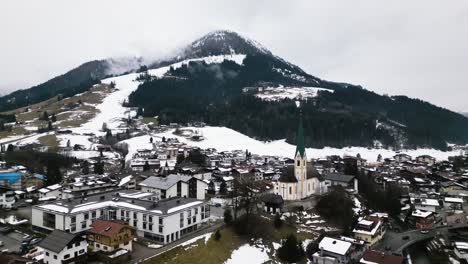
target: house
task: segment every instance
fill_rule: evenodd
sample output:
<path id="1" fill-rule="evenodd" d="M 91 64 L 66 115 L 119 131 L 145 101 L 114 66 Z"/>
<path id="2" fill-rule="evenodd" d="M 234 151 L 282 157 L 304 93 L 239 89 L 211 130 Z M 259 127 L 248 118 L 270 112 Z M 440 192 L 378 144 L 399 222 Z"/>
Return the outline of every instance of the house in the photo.
<path id="1" fill-rule="evenodd" d="M 136 235 L 150 239 L 162 244 L 173 242 L 197 230 L 207 223 L 210 217 L 210 208 L 206 201 L 190 198 L 174 197 L 156 201 L 153 193 L 132 191 L 110 192 L 79 198 L 50 202 L 33 206 L 31 219 L 32 229 L 44 232 L 49 232 L 55 229 L 77 233 L 91 229 L 93 221 L 97 219 L 125 221 L 136 230 Z"/>
<path id="2" fill-rule="evenodd" d="M 127 250 L 128 252 L 132 251 L 133 232 L 133 228 L 124 222 L 122 221 L 113 221 L 100 219 L 96 219 L 92 224 L 91 227 L 88 231 L 87 240 L 93 251 L 103 251 L 110 252 L 121 249 Z"/>
<path id="3" fill-rule="evenodd" d="M 156 194 L 157 200 L 162 199 L 173 197 L 185 197 L 194 198 L 202 200 L 206 199 L 205 198 L 205 193 L 208 186 L 206 182 L 191 176 L 185 175 L 181 175 L 171 174 L 165 177 L 160 177 L 152 176 L 146 179 L 138 184 L 143 192 L 150 192 Z"/>
<path id="4" fill-rule="evenodd" d="M 357 193 L 358 191 L 358 181 L 356 177 L 351 175 L 347 175 L 335 173 L 329 173 L 323 175 L 323 178 L 326 186 L 328 187 L 332 186 L 339 185 L 346 189 L 350 189 Z"/>
<path id="5" fill-rule="evenodd" d="M 371 246 L 372 246 L 382 239 L 385 233 L 385 229 L 383 223 L 381 219 L 377 217 L 369 217 L 360 219 L 353 231 L 355 238 L 367 242 Z"/>
<path id="6" fill-rule="evenodd" d="M 398 154 L 397 154 L 393 156 L 393 159 L 398 162 L 402 163 L 403 162 L 407 162 L 412 160 L 412 157 L 410 155 L 402 153 Z"/>
<path id="7" fill-rule="evenodd" d="M 365 246 L 363 241 L 356 240 L 352 238 L 345 237 L 335 238 L 328 237 L 324 237 L 319 243 L 319 251 L 312 255 L 313 259 L 312 263 L 323 264 L 353 263 L 357 262 L 360 258 L 364 250 Z"/>
<path id="8" fill-rule="evenodd" d="M 39 199 L 42 200 L 54 199 L 61 198 L 61 194 L 62 186 L 59 184 L 54 184 L 40 189 L 38 190 L 39 194 Z"/>
<path id="9" fill-rule="evenodd" d="M 460 259 L 462 259 L 466 261 L 468 261 L 468 242 L 453 242 L 454 250 L 455 255 Z"/>
<path id="10" fill-rule="evenodd" d="M 273 214 L 279 213 L 281 214 L 283 209 L 284 201 L 282 197 L 282 196 L 276 194 L 270 193 L 268 193 L 261 196 L 260 199 L 263 203 L 264 209 L 265 212 Z"/>
<path id="11" fill-rule="evenodd" d="M 416 162 L 419 163 L 425 164 L 429 166 L 433 166 L 435 164 L 436 160 L 434 157 L 427 155 L 421 155 L 417 157 L 416 158 Z"/>
<path id="12" fill-rule="evenodd" d="M 425 211 L 434 212 L 434 213 L 438 211 L 441 207 L 438 200 L 434 199 L 424 198 L 411 197 L 410 199 L 411 203 L 416 207 L 414 208 L 418 210 Z"/>
<path id="13" fill-rule="evenodd" d="M 411 215 L 414 220 L 415 226 L 418 229 L 422 229 L 426 230 L 428 229 L 432 229 L 435 222 L 435 217 L 433 213 L 428 211 L 413 210 L 412 215 Z"/>
<path id="14" fill-rule="evenodd" d="M 83 235 L 69 233 L 59 230 L 55 230 L 49 235 L 37 245 L 44 250 L 44 257 L 43 262 L 46 264 L 52 264 L 83 263 L 87 263 L 87 244 L 86 240 L 81 236 Z"/>
<path id="15" fill-rule="evenodd" d="M 364 264 L 371 264 L 369 263 L 376 264 L 402 264 L 404 259 L 403 257 L 399 256 L 392 255 L 385 252 L 378 251 L 368 249 L 364 254 L 361 259 L 359 263 Z"/>
<path id="16" fill-rule="evenodd" d="M 15 193 L 12 189 L 8 187 L 0 186 L 0 208 L 12 208 L 15 202 Z"/>
<path id="17" fill-rule="evenodd" d="M 447 210 L 463 210 L 463 205 L 464 201 L 462 198 L 452 197 L 445 197 L 444 200 L 444 208 Z"/>

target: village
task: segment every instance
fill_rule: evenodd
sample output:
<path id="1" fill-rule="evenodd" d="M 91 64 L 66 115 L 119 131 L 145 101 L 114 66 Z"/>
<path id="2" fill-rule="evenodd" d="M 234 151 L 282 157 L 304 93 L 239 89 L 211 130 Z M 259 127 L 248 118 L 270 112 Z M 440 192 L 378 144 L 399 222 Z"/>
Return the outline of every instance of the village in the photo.
<path id="1" fill-rule="evenodd" d="M 43 172 L 34 171 L 28 164 L 12 163 L 8 156 L 26 151 L 44 151 L 41 145 L 32 143 L 13 146 L 2 146 L 3 159 L 0 163 L 0 244 L 1 256 L 22 263 L 31 262 L 54 263 L 141 263 L 157 263 L 167 260 L 175 250 L 193 251 L 228 239 L 229 234 L 242 238 L 239 245 L 223 253 L 228 263 L 241 263 L 250 254 L 259 259 L 252 263 L 272 262 L 347 263 L 410 263 L 415 245 L 427 248 L 431 255 L 461 263 L 468 260 L 467 226 L 468 176 L 468 153 L 465 146 L 452 146 L 460 154 L 441 161 L 429 155 L 411 156 L 402 152 L 385 158 L 380 155 L 374 160 L 366 160 L 359 155 L 332 155 L 317 159 L 308 159 L 304 141 L 305 131 L 299 118 L 293 158 L 252 154 L 246 145 L 244 149 L 223 151 L 211 148 L 203 149 L 189 144 L 205 140 L 200 128 L 206 125 L 201 122 L 184 126 L 175 123 L 165 126 L 151 124 L 143 126 L 146 131 L 173 131 L 172 135 L 139 137 L 138 148 L 132 147 L 132 135 L 126 144 L 110 144 L 115 136 L 133 134 L 129 131 L 115 132 L 103 126 L 104 133 L 93 142 L 72 144 L 78 136 L 70 135 L 58 152 L 73 159 L 70 166 L 54 175 L 50 166 Z M 184 143 L 179 140 L 180 135 L 187 139 Z M 62 131 L 65 139 L 70 132 Z M 216 263 L 221 259 L 214 259 L 208 263 Z M 180 251 L 173 260 L 183 255 Z"/>

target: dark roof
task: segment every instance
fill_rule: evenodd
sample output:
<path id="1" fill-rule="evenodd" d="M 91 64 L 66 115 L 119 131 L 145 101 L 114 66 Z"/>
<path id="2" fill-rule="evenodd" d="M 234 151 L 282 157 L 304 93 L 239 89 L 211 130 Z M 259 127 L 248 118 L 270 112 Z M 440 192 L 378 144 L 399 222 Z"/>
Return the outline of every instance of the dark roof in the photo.
<path id="1" fill-rule="evenodd" d="M 286 166 L 282 169 L 281 174 L 281 175 L 278 180 L 280 182 L 297 182 L 297 180 L 294 174 L 294 166 Z"/>
<path id="2" fill-rule="evenodd" d="M 348 183 L 355 178 L 355 177 L 351 175 L 347 175 L 335 173 L 331 173 L 329 174 L 324 174 L 323 176 L 325 180 L 328 180 L 336 182 L 343 182 Z"/>
<path id="3" fill-rule="evenodd" d="M 364 254 L 362 258 L 364 260 L 370 262 L 381 264 L 399 264 L 403 263 L 403 257 L 399 256 L 391 255 L 383 252 L 372 250 L 367 250 Z"/>
<path id="4" fill-rule="evenodd" d="M 277 180 L 280 182 L 297 182 L 297 180 L 294 173 L 294 166 L 285 166 L 282 170 L 280 178 Z M 307 163 L 307 179 L 316 178 L 317 178 L 321 181 L 323 181 L 323 179 L 319 172 L 317 171 L 313 165 L 309 163 L 308 165 Z"/>
<path id="5" fill-rule="evenodd" d="M 274 194 L 270 193 L 269 193 L 267 194 L 266 194 L 261 197 L 261 201 L 265 202 L 266 203 L 277 204 L 279 205 L 284 203 L 284 201 L 281 195 Z"/>
<path id="6" fill-rule="evenodd" d="M 295 156 L 296 156 L 298 152 L 303 159 L 305 156 L 305 151 L 304 132 L 302 118 L 302 112 L 300 113 L 298 129 L 296 139 L 296 149 Z"/>
<path id="7" fill-rule="evenodd" d="M 113 237 L 119 233 L 120 233 L 122 229 L 127 228 L 131 228 L 123 222 L 113 221 L 109 221 L 100 219 L 96 219 L 92 224 L 91 227 L 92 227 L 88 232 L 95 234 L 99 234 L 100 235 Z"/>
<path id="8" fill-rule="evenodd" d="M 41 241 L 38 246 L 51 251 L 57 253 L 61 252 L 63 248 L 64 248 L 71 242 L 76 238 L 80 236 L 81 235 L 66 232 L 59 230 L 54 230 L 53 232 L 49 234 L 46 238 Z"/>

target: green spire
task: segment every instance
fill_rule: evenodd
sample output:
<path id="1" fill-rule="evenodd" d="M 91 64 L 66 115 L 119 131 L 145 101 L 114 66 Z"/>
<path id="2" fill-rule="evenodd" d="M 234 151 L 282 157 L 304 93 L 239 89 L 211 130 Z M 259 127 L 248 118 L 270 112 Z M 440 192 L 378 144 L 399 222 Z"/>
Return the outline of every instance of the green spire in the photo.
<path id="1" fill-rule="evenodd" d="M 296 156 L 298 152 L 303 159 L 305 155 L 305 152 L 304 133 L 302 118 L 302 110 L 300 110 L 299 124 L 296 139 L 296 149 L 295 156 Z"/>

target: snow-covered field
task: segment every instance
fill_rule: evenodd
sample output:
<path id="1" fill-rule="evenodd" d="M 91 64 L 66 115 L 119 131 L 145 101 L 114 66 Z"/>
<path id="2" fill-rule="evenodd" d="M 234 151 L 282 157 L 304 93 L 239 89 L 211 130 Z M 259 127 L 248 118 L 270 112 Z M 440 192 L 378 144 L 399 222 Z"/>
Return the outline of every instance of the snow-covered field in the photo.
<path id="1" fill-rule="evenodd" d="M 324 91 L 333 93 L 335 91 L 328 89 L 316 87 L 287 87 L 282 86 L 278 87 L 269 87 L 265 88 L 260 92 L 254 95 L 262 100 L 269 101 L 276 101 L 288 98 L 289 99 L 294 99 L 302 97 L 302 99 L 312 98 L 316 97 L 320 91 Z"/>
<path id="2" fill-rule="evenodd" d="M 160 140 L 164 136 L 167 138 L 177 138 L 182 142 L 205 149 L 208 148 L 215 148 L 219 151 L 242 150 L 247 149 L 254 154 L 263 155 L 272 155 L 293 158 L 296 146 L 285 142 L 285 140 L 278 140 L 269 142 L 265 142 L 254 139 L 226 127 L 209 127 L 198 128 L 206 140 L 197 142 L 188 140 L 184 137 L 177 136 L 172 133 L 174 130 L 153 135 L 154 140 Z M 389 158 L 395 155 L 397 152 L 386 149 L 370 149 L 362 147 L 350 147 L 341 149 L 328 147 L 321 149 L 307 148 L 307 156 L 310 158 L 322 158 L 332 155 L 350 155 L 355 156 L 359 153 L 362 158 L 366 159 L 371 162 L 375 162 L 379 154 L 384 158 Z M 458 151 L 446 152 L 433 149 L 418 149 L 401 151 L 399 153 L 406 153 L 414 157 L 425 154 L 433 156 L 438 160 L 447 160 L 449 156 L 459 155 Z M 137 149 L 144 149 L 149 147 L 149 140 L 150 136 L 143 136 L 130 139 L 126 141 L 130 145 L 128 159 L 135 153 Z"/>

